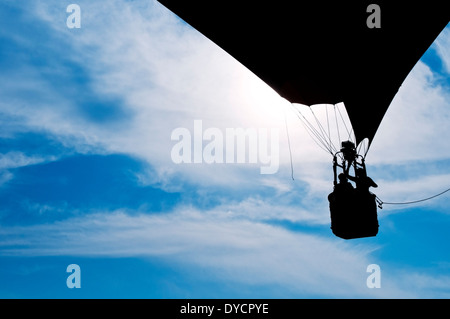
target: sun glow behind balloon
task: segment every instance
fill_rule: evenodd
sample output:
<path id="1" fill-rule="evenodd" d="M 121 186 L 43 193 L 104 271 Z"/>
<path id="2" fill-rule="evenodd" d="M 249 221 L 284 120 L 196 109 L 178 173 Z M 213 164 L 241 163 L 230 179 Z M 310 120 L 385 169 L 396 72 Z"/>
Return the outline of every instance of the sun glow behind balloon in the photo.
<path id="1" fill-rule="evenodd" d="M 243 97 L 245 104 L 249 104 L 248 111 L 252 114 L 247 114 L 255 120 L 255 124 L 261 125 L 278 126 L 283 125 L 284 112 L 289 106 L 289 102 L 283 98 L 269 86 L 249 71 L 248 71 L 242 84 L 244 92 Z"/>

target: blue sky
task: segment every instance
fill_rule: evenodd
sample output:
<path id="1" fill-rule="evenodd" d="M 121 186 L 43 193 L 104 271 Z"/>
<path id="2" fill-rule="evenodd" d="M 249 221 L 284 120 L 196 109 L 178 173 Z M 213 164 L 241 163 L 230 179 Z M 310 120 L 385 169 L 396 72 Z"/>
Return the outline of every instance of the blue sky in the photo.
<path id="1" fill-rule="evenodd" d="M 77 1 L 81 9 L 81 29 L 69 29 L 66 25 L 68 3 L 57 1 L 3 1 L 0 5 L 0 219 L 0 298 L 415 298 L 446 298 L 450 297 L 449 194 L 412 206 L 386 206 L 379 212 L 380 230 L 378 237 L 346 241 L 336 238 L 330 231 L 327 195 L 332 189 L 331 158 L 314 144 L 285 101 L 236 61 L 155 1 Z M 367 158 L 369 175 L 378 183 L 377 195 L 386 202 L 399 202 L 423 198 L 443 191 L 450 186 L 449 110 L 450 78 L 450 30 L 448 25 L 404 82 L 386 115 L 374 140 Z M 170 153 L 176 142 L 170 136 L 176 128 L 185 128 L 193 132 L 195 120 L 201 120 L 204 128 L 214 128 L 223 132 L 228 128 L 260 128 L 279 131 L 279 171 L 271 175 L 260 175 L 260 163 L 174 164 Z M 78 264 L 81 269 L 81 288 L 69 289 L 66 284 L 68 264 Z M 381 288 L 369 289 L 366 284 L 369 264 L 379 264 L 381 271 Z M 290 135 L 295 180 L 291 180 L 290 159 L 285 131 L 285 113 Z"/>

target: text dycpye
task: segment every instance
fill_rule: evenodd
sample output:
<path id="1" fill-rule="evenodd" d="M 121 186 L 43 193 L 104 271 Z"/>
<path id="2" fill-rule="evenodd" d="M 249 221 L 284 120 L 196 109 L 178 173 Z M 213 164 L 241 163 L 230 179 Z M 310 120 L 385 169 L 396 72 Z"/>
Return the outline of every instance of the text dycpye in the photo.
<path id="1" fill-rule="evenodd" d="M 268 304 L 225 304 L 224 312 L 227 313 L 244 314 L 248 314 L 255 313 L 259 314 L 264 313 L 262 314 L 267 314 L 269 310 L 268 308 Z"/>

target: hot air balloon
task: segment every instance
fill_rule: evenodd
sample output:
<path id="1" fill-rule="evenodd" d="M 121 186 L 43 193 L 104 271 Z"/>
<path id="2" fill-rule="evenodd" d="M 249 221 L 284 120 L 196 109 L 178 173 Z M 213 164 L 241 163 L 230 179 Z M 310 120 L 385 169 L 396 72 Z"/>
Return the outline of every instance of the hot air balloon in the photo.
<path id="1" fill-rule="evenodd" d="M 225 1 L 197 0 L 158 0 L 165 6 L 231 55 L 275 90 L 278 94 L 292 103 L 299 103 L 314 108 L 316 104 L 331 104 L 336 112 L 336 104 L 343 103 L 352 127 L 354 141 L 343 140 L 340 148 L 330 145 L 325 137 L 325 147 L 334 157 L 334 188 L 339 184 L 337 170 L 342 170 L 342 184 L 348 178 L 360 181 L 366 180 L 364 159 L 377 130 L 390 104 L 407 75 L 434 40 L 449 22 L 449 14 L 444 1 L 429 0 L 420 2 L 375 0 L 341 1 L 332 0 L 312 1 L 269 1 L 265 0 L 251 1 L 229 0 Z M 369 203 L 359 195 L 352 196 L 337 203 L 330 200 L 331 227 L 335 235 L 346 239 L 377 235 L 378 225 L 375 198 L 369 198 Z M 363 154 L 353 153 L 363 140 L 368 141 Z M 353 178 L 349 173 L 350 166 L 355 170 Z M 320 131 L 312 134 L 320 140 Z M 351 207 L 340 203 L 354 203 Z"/>

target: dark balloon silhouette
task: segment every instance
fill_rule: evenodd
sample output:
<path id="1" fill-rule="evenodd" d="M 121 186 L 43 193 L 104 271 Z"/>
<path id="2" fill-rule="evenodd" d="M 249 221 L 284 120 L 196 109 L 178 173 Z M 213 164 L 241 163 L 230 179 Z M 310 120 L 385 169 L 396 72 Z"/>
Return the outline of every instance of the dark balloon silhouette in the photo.
<path id="1" fill-rule="evenodd" d="M 333 0 L 315 1 L 271 1 L 263 0 L 253 1 L 231 0 L 223 1 L 201 0 L 158 0 L 164 5 L 235 58 L 264 81 L 289 102 L 309 105 L 326 103 L 333 104 L 343 102 L 351 122 L 357 145 L 366 138 L 371 143 L 383 117 L 404 79 L 449 21 L 447 5 L 444 1 L 431 0 L 415 2 L 400 0 L 393 1 L 379 0 L 337 1 Z M 378 230 L 375 199 L 367 189 L 373 185 L 365 174 L 365 162 L 358 164 L 356 154 L 349 153 L 344 140 L 341 154 L 344 158 L 342 163 L 334 166 L 335 189 L 331 195 L 330 207 L 333 233 L 344 238 L 375 236 Z M 345 165 L 342 179 L 352 179 L 348 172 L 351 167 L 363 169 L 353 177 L 356 184 L 355 191 L 342 192 L 342 198 L 337 188 L 337 169 Z M 377 13 L 373 8 L 374 4 L 378 9 Z"/>

